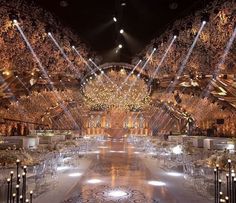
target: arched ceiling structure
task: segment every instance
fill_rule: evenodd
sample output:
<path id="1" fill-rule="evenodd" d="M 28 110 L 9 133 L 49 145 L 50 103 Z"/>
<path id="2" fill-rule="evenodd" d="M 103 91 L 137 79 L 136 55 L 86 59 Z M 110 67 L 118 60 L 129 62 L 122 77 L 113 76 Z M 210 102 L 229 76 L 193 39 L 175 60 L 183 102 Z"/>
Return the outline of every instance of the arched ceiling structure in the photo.
<path id="1" fill-rule="evenodd" d="M 234 31 L 236 19 L 236 2 L 216 0 L 203 10 L 197 12 L 193 15 L 176 21 L 173 26 L 167 29 L 158 39 L 154 39 L 139 56 L 133 59 L 133 64 L 117 63 L 104 64 L 97 67 L 87 58 L 91 58 L 98 65 L 100 58 L 87 48 L 77 35 L 68 28 L 64 27 L 54 16 L 33 4 L 27 5 L 20 1 L 1 1 L 0 10 L 1 19 L 0 40 L 0 60 L 1 64 L 0 99 L 1 107 L 0 114 L 1 118 L 16 118 L 22 120 L 29 120 L 49 124 L 56 120 L 59 127 L 61 118 L 65 126 L 73 128 L 83 123 L 82 116 L 91 110 L 84 103 L 84 96 L 81 91 L 81 85 L 88 82 L 91 77 L 102 73 L 102 71 L 106 74 L 113 69 L 117 71 L 124 68 L 128 76 L 135 67 L 134 75 L 144 80 L 150 91 L 150 106 L 141 110 L 156 118 L 160 116 L 159 109 L 176 119 L 187 119 L 192 117 L 201 128 L 208 128 L 201 121 L 211 121 L 217 118 L 224 118 L 230 121 L 236 118 L 235 112 L 236 108 L 236 66 L 235 62 L 236 46 L 234 42 L 226 56 L 224 51 Z M 176 75 L 187 54 L 200 27 L 202 18 L 206 13 L 209 18 L 201 33 L 197 42 L 183 68 L 181 75 Z M 37 61 L 14 24 L 14 18 L 18 22 L 39 60 Z M 175 33 L 179 35 L 162 61 L 163 56 Z M 48 34 L 50 31 L 60 48 L 55 44 Z M 157 49 L 151 57 L 152 48 Z M 49 76 L 46 77 L 41 65 Z M 138 63 L 142 57 L 142 62 Z"/>
<path id="2" fill-rule="evenodd" d="M 212 121 L 217 118 L 227 118 L 234 124 L 236 105 L 236 45 L 235 41 L 236 27 L 236 1 L 230 1 L 216 0 L 211 3 L 203 10 L 197 11 L 194 15 L 178 20 L 159 37 L 151 42 L 139 56 L 133 59 L 133 64 L 137 63 L 142 55 L 146 61 L 149 57 L 150 60 L 145 69 L 150 78 L 154 77 L 154 72 L 156 72 L 152 85 L 155 90 L 155 97 L 160 99 L 164 102 L 170 103 L 171 102 L 183 109 L 200 123 L 200 121 L 208 120 Z M 203 19 L 207 21 L 201 32 L 197 41 L 191 52 L 188 52 L 194 41 L 201 26 Z M 163 57 L 172 39 L 176 33 L 178 36 L 164 58 Z M 157 49 L 151 58 L 150 57 L 154 47 Z M 185 57 L 190 53 L 189 58 Z"/>

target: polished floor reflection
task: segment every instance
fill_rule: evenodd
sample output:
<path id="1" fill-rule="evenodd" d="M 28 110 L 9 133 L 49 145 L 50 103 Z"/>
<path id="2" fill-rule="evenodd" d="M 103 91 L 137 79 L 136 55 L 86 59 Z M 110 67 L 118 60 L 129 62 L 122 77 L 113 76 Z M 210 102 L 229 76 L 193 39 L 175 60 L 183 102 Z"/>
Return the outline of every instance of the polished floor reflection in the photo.
<path id="1" fill-rule="evenodd" d="M 100 152 L 92 157 L 92 163 L 87 171 L 80 180 L 67 195 L 65 203 L 80 203 L 89 202 L 93 203 L 112 202 L 132 202 L 153 203 L 157 202 L 172 203 L 182 202 L 180 203 L 199 202 L 204 203 L 209 202 L 192 191 L 189 191 L 185 189 L 181 190 L 181 182 L 184 177 L 172 177 L 168 179 L 163 176 L 163 172 L 152 174 L 153 169 L 148 167 L 144 162 L 142 156 L 139 152 L 135 151 L 135 148 L 122 140 L 113 140 L 111 141 L 107 141 L 101 144 L 98 148 Z"/>

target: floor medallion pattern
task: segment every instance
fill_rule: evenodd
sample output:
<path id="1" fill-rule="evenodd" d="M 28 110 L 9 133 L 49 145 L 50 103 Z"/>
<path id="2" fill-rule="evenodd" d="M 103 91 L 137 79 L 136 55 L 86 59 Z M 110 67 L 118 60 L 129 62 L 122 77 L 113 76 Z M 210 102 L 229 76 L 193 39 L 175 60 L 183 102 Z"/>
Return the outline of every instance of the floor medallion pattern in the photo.
<path id="1" fill-rule="evenodd" d="M 154 199 L 150 199 L 146 197 L 144 193 L 138 190 L 125 186 L 121 186 L 113 188 L 107 185 L 99 185 L 99 186 L 81 191 L 78 195 L 76 195 L 65 201 L 63 202 L 66 203 L 120 203 L 158 203 L 159 201 Z"/>

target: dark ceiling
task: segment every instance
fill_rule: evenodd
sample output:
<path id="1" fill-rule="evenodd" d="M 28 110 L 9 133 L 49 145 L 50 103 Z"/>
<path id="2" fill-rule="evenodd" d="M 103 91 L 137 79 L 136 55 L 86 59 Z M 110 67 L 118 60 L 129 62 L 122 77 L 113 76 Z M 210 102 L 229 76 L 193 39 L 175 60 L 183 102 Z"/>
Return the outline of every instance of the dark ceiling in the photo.
<path id="1" fill-rule="evenodd" d="M 164 31 L 168 25 L 175 21 L 175 19 L 183 17 L 193 13 L 196 10 L 204 7 L 211 0 L 34 0 L 40 5 L 51 12 L 61 20 L 64 24 L 69 26 L 77 32 L 83 41 L 87 43 L 91 48 L 94 51 L 103 58 L 103 62 L 119 61 L 122 62 L 130 62 L 133 56 L 137 54 L 155 37 L 156 37 Z M 124 47 L 116 54 L 116 49 L 121 42 Z M 122 35 L 118 32 L 122 27 L 126 33 Z M 119 20 L 115 24 L 112 19 L 114 15 Z"/>

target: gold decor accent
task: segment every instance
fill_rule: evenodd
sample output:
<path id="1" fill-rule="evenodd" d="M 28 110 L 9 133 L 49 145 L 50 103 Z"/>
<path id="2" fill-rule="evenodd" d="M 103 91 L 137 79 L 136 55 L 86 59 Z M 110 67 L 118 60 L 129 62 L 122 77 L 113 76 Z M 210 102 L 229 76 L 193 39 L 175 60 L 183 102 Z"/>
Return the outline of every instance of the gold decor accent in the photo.
<path id="1" fill-rule="evenodd" d="M 84 100 L 86 105 L 93 110 L 97 110 L 113 108 L 119 108 L 127 110 L 139 110 L 149 105 L 150 101 L 149 92 L 148 87 L 144 79 L 140 78 L 136 75 L 132 74 L 124 84 L 124 82 L 128 75 L 125 69 L 121 69 L 120 71 L 116 71 L 112 70 L 106 73 L 106 75 L 102 74 L 98 75 L 94 78 L 90 78 L 84 88 L 84 92 L 85 98 Z"/>

